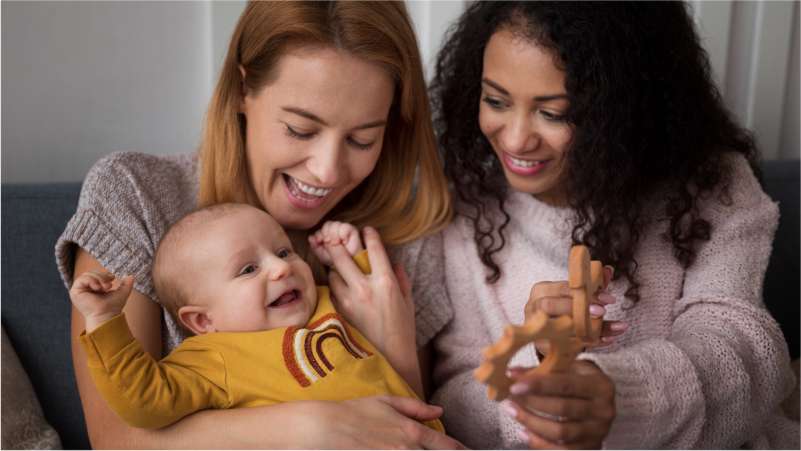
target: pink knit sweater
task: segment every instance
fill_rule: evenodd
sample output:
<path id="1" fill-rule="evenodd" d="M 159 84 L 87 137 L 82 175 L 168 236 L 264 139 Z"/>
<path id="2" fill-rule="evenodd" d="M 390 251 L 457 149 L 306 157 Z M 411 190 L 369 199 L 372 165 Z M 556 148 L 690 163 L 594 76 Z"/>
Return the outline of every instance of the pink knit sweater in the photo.
<path id="1" fill-rule="evenodd" d="M 636 253 L 641 299 L 632 309 L 623 295 L 628 285 L 620 279 L 609 287 L 619 302 L 608 307 L 607 319 L 628 321 L 630 328 L 612 347 L 579 356 L 597 364 L 615 383 L 617 416 L 604 444 L 605 448 L 799 448 L 799 425 L 780 414 L 779 405 L 791 390 L 794 382 L 784 337 L 762 303 L 762 284 L 778 219 L 777 205 L 763 193 L 744 159 L 733 158 L 734 175 L 730 190 L 732 205 L 722 205 L 712 197 L 702 205 L 703 217 L 713 225 L 711 240 L 701 244 L 695 265 L 685 271 L 672 255 L 672 245 L 661 237 L 668 223 L 654 215 Z M 501 265 L 503 277 L 493 286 L 484 282 L 485 269 L 478 257 L 470 222 L 459 217 L 447 230 L 407 250 L 405 258 L 412 277 L 417 308 L 418 345 L 432 344 L 437 353 L 433 377 L 436 388 L 432 402 L 445 407 L 444 422 L 449 433 L 473 448 L 522 448 L 517 431 L 521 427 L 493 402 L 487 400 L 485 387 L 474 380 L 471 372 L 480 364 L 480 350 L 499 339 L 507 322 L 521 324 L 529 290 L 536 281 L 566 280 L 571 211 L 551 207 L 524 193 L 512 193 L 505 208 L 513 217 L 506 231 L 507 245 L 494 257 Z M 511 364 L 531 366 L 538 363 L 532 346 L 520 351 Z"/>

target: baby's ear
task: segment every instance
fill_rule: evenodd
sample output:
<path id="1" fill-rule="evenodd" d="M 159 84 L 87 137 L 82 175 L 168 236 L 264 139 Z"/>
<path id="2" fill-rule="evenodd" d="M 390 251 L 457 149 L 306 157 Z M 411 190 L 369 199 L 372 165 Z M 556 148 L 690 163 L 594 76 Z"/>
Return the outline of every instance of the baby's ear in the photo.
<path id="1" fill-rule="evenodd" d="M 179 308 L 178 313 L 179 320 L 186 328 L 190 330 L 196 335 L 202 335 L 211 332 L 215 332 L 212 320 L 206 313 L 207 308 L 202 306 L 196 306 L 189 305 Z"/>

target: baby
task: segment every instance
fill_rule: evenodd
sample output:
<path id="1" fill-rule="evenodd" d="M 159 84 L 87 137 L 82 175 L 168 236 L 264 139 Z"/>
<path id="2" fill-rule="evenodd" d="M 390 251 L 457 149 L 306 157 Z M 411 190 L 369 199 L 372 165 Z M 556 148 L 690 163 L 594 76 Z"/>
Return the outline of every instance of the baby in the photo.
<path id="1" fill-rule="evenodd" d="M 384 394 L 415 397 L 415 393 L 373 345 L 335 311 L 327 286 L 315 286 L 310 266 L 295 253 L 285 232 L 268 213 L 244 204 L 220 204 L 189 213 L 170 228 L 159 245 L 153 267 L 153 280 L 160 301 L 181 326 L 193 334 L 160 361 L 154 360 L 132 336 L 122 311 L 132 287 L 132 278 L 89 272 L 77 277 L 69 293 L 73 303 L 86 319 L 86 331 L 80 338 L 94 382 L 111 407 L 131 426 L 153 428 L 166 426 L 195 411 L 210 408 L 252 407 L 296 400 L 340 400 Z M 361 270 L 369 275 L 369 264 L 356 227 L 342 223 L 328 223 L 309 241 L 323 261 L 328 257 L 319 243 L 325 241 L 343 243 Z M 425 423 L 438 431 L 444 430 L 438 419 Z"/>

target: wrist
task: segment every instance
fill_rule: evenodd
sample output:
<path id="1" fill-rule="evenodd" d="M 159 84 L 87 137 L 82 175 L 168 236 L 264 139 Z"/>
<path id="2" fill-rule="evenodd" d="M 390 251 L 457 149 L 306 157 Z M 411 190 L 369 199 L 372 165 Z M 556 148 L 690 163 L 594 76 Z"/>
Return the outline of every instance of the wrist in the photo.
<path id="1" fill-rule="evenodd" d="M 85 316 L 85 324 L 86 334 L 90 333 L 105 323 L 121 313 L 122 312 L 114 312 L 111 311 L 107 312 L 100 312 Z"/>

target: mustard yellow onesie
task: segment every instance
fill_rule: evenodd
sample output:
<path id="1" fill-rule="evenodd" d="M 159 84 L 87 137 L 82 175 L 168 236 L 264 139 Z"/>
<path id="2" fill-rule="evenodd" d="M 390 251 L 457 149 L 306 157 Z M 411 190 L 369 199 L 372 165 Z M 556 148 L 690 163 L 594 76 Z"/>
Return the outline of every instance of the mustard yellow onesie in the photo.
<path id="1" fill-rule="evenodd" d="M 416 397 L 415 393 L 371 343 L 357 330 L 348 324 L 334 309 L 328 287 L 317 286 L 318 304 L 315 312 L 306 327 L 292 327 L 253 332 L 219 332 L 190 337 L 184 341 L 167 356 L 158 362 L 133 338 L 123 314 L 115 317 L 88 334 L 81 334 L 80 341 L 88 356 L 88 366 L 98 389 L 115 412 L 132 426 L 147 428 L 164 427 L 191 413 L 208 408 L 227 408 L 260 406 L 296 400 L 343 400 L 383 394 Z M 444 431 L 440 420 L 425 422 L 435 430 Z"/>

